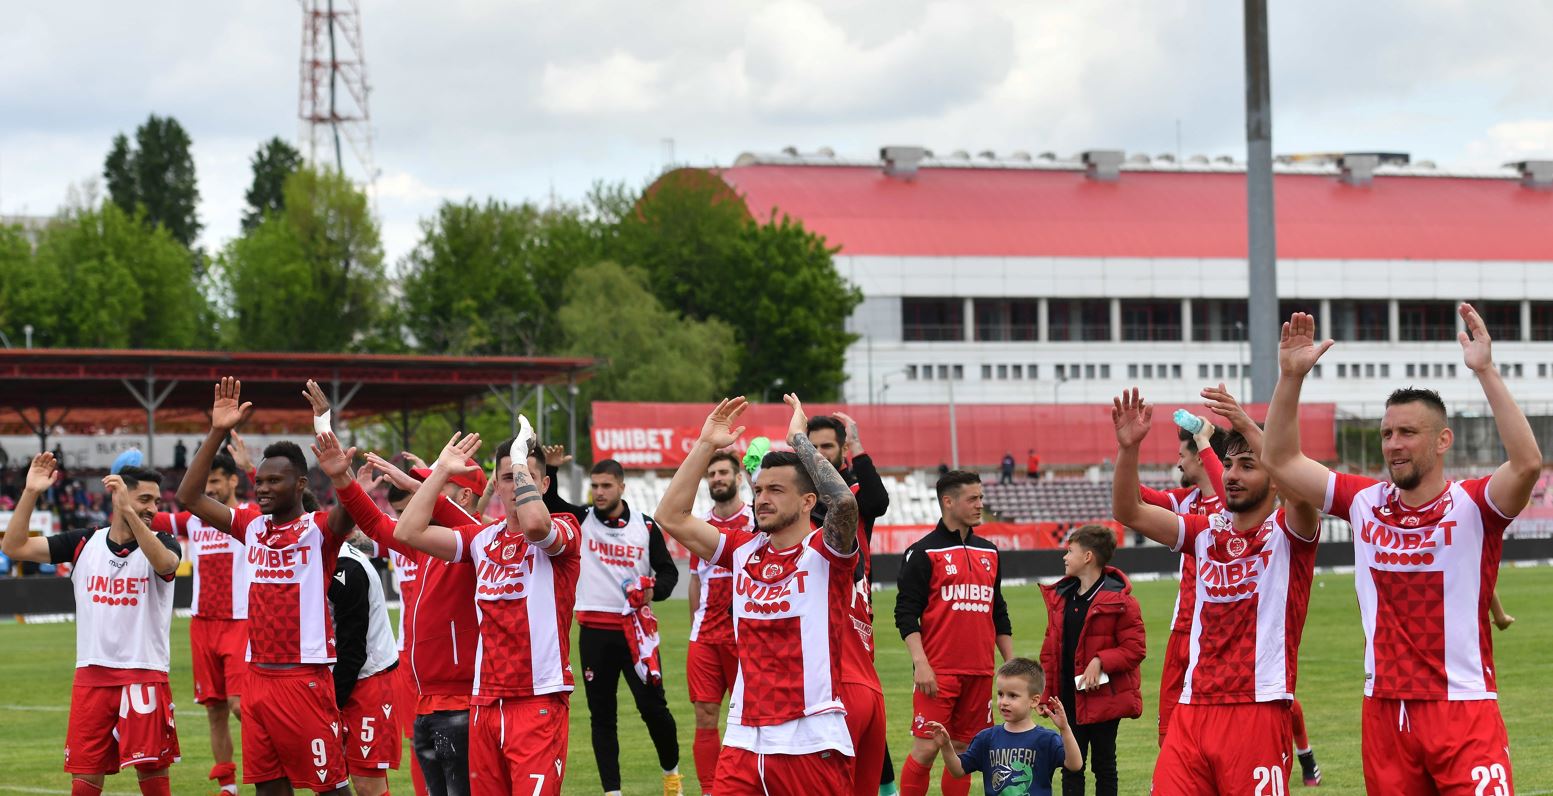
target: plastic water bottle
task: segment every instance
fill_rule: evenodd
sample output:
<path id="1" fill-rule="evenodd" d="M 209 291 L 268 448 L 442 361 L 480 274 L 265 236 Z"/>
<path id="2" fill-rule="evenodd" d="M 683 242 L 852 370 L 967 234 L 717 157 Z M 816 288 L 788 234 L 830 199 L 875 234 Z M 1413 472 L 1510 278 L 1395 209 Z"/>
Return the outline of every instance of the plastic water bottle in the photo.
<path id="1" fill-rule="evenodd" d="M 1200 418 L 1184 409 L 1177 409 L 1173 415 L 1173 420 L 1177 426 L 1187 431 L 1189 434 L 1196 435 L 1202 430 L 1204 421 Z"/>

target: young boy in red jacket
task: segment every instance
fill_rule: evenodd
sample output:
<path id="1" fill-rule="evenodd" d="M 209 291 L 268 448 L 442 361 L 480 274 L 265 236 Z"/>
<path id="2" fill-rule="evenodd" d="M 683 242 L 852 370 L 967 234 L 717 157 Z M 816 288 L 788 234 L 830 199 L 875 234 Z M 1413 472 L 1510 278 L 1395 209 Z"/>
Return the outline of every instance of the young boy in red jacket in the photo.
<path id="1" fill-rule="evenodd" d="M 1046 682 L 1041 701 L 1058 696 L 1072 722 L 1073 733 L 1094 776 L 1098 796 L 1117 795 L 1116 738 L 1120 718 L 1138 718 L 1142 711 L 1139 667 L 1146 654 L 1145 632 L 1139 606 L 1131 591 L 1131 583 L 1121 571 L 1108 565 L 1116 546 L 1115 531 L 1100 525 L 1086 525 L 1071 532 L 1064 560 L 1065 578 L 1041 589 L 1050 615 L 1040 656 Z M 1081 796 L 1084 792 L 1083 769 L 1063 771 L 1063 796 Z"/>

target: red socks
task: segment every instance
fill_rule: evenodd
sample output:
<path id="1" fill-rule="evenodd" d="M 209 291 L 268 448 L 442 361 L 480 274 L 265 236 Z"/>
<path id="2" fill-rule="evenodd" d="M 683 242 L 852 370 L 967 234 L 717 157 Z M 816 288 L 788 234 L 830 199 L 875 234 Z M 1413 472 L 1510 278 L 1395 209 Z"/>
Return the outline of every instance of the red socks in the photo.
<path id="1" fill-rule="evenodd" d="M 904 762 L 899 782 L 900 796 L 926 796 L 929 786 L 931 767 L 920 764 L 908 754 Z"/>
<path id="2" fill-rule="evenodd" d="M 941 775 L 940 785 L 943 796 L 968 796 L 972 778 L 969 775 L 957 778 L 952 776 L 946 768 Z"/>
<path id="3" fill-rule="evenodd" d="M 142 796 L 171 796 L 170 780 L 167 774 L 139 780 L 139 785 Z"/>
<path id="4" fill-rule="evenodd" d="M 1291 706 L 1292 727 L 1294 743 L 1296 750 L 1308 750 L 1310 746 L 1302 706 L 1298 700 L 1293 700 Z"/>
<path id="5" fill-rule="evenodd" d="M 84 780 L 73 778 L 71 781 L 71 796 L 99 796 L 102 792 L 102 788 L 91 784 Z"/>
<path id="6" fill-rule="evenodd" d="M 213 766 L 208 775 L 210 779 L 215 780 L 222 789 L 230 788 L 232 793 L 236 793 L 236 765 L 232 762 L 218 763 Z"/>
<path id="7" fill-rule="evenodd" d="M 697 776 L 702 791 L 707 792 L 713 789 L 718 759 L 721 749 L 720 739 L 716 728 L 696 728 L 693 743 L 693 755 Z"/>

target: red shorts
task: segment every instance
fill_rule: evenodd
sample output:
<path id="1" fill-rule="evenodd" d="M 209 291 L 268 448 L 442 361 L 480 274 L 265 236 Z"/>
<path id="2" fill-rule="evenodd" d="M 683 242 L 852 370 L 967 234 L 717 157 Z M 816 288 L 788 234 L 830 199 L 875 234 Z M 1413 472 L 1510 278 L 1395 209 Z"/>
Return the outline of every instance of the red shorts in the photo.
<path id="1" fill-rule="evenodd" d="M 818 796 L 846 796 L 850 791 L 853 760 L 835 749 L 801 755 L 766 755 L 724 745 L 718 759 L 717 773 L 713 792 L 720 796 L 769 796 L 773 794 L 814 794 Z M 876 783 L 872 791 L 879 792 Z"/>
<path id="2" fill-rule="evenodd" d="M 247 620 L 206 619 L 196 616 L 191 619 L 190 634 L 195 700 L 199 704 L 217 703 L 241 695 L 243 678 L 247 670 L 245 658 L 248 639 Z"/>
<path id="3" fill-rule="evenodd" d="M 562 693 L 501 699 L 491 704 L 471 706 L 472 720 L 469 735 L 469 779 L 471 796 L 509 796 L 513 794 L 556 796 L 561 792 L 568 749 L 569 694 Z"/>
<path id="4" fill-rule="evenodd" d="M 398 769 L 401 757 L 402 741 L 397 712 L 395 687 L 399 679 L 398 669 L 375 674 L 358 681 L 343 711 L 345 755 L 348 771 L 352 776 L 367 777 L 384 777 L 387 769 Z"/>
<path id="5" fill-rule="evenodd" d="M 347 768 L 340 733 L 341 716 L 336 706 L 331 672 L 326 665 L 305 665 L 290 669 L 271 669 L 251 666 L 248 673 L 242 710 L 242 760 L 245 785 L 284 779 L 289 780 L 293 787 L 328 793 L 348 783 Z"/>
<path id="6" fill-rule="evenodd" d="M 1172 631 L 1168 639 L 1161 675 L 1158 729 L 1159 745 L 1163 746 L 1171 714 L 1178 704 L 1184 685 L 1184 678 L 1189 664 L 1190 652 L 1190 632 L 1184 631 L 1178 632 Z"/>
<path id="7" fill-rule="evenodd" d="M 1292 735 L 1289 702 L 1279 701 L 1220 705 L 1181 704 L 1177 706 L 1154 771 L 1152 796 L 1194 796 L 1205 793 L 1240 794 L 1286 794 L 1290 770 Z"/>
<path id="8" fill-rule="evenodd" d="M 883 696 L 878 690 L 867 685 L 843 682 L 840 688 L 840 698 L 846 710 L 846 721 L 854 749 L 852 782 L 854 796 L 876 796 L 879 791 L 879 779 L 885 755 L 887 731 Z"/>
<path id="9" fill-rule="evenodd" d="M 73 685 L 64 757 L 64 771 L 74 774 L 111 774 L 132 765 L 145 770 L 165 769 L 180 758 L 169 683 L 164 681 L 118 686 Z"/>
<path id="10" fill-rule="evenodd" d="M 937 722 L 945 726 L 954 741 L 968 744 L 982 730 L 991 726 L 992 675 L 937 675 L 937 695 L 930 698 L 917 689 L 913 693 L 914 718 L 912 725 L 912 736 L 927 739 L 933 736 L 925 727 L 926 722 Z"/>
<path id="11" fill-rule="evenodd" d="M 1368 793 L 1494 794 L 1501 795 L 1514 793 L 1508 738 L 1497 700 L 1453 701 L 1423 701 L 1365 698 L 1362 711 L 1362 754 L 1364 778 Z"/>
<path id="12" fill-rule="evenodd" d="M 417 714 L 419 695 L 416 681 L 408 661 L 409 657 L 407 653 L 401 653 L 400 664 L 395 671 L 395 717 L 404 738 L 413 738 L 414 721 Z"/>
<path id="13" fill-rule="evenodd" d="M 738 666 L 736 646 L 732 644 L 708 644 L 691 640 L 688 645 L 686 669 L 686 679 L 691 701 L 695 703 L 721 704 L 724 698 L 734 687 Z"/>

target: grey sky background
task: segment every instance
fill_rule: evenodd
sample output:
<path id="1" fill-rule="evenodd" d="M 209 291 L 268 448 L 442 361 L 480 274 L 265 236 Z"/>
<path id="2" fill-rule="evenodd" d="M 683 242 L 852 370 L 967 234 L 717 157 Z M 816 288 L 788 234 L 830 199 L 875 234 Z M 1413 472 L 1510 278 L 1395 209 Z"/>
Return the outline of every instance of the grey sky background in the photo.
<path id="1" fill-rule="evenodd" d="M 1155 154 L 1176 151 L 1179 120 L 1182 153 L 1244 155 L 1241 4 L 1232 0 L 939 1 L 901 0 L 660 0 L 650 3 L 511 0 L 365 0 L 363 10 L 384 244 L 393 265 L 416 244 L 420 222 L 444 199 L 495 197 L 511 201 L 579 198 L 597 179 L 643 184 L 663 167 L 669 138 L 678 162 L 727 165 L 741 152 L 831 146 L 841 155 L 864 157 L 886 143 L 921 144 L 937 150 L 1072 152 L 1100 147 Z M 98 177 L 113 134 L 131 131 L 151 113 L 176 116 L 194 138 L 206 247 L 215 248 L 237 233 L 253 149 L 272 134 L 296 141 L 302 9 L 287 0 L 89 2 L 11 5 L 0 30 L 0 215 L 50 215 L 64 202 L 71 184 Z M 1431 0 L 1271 2 L 1275 151 L 1398 150 L 1454 168 L 1486 168 L 1525 157 L 1553 157 L 1553 3 Z"/>

